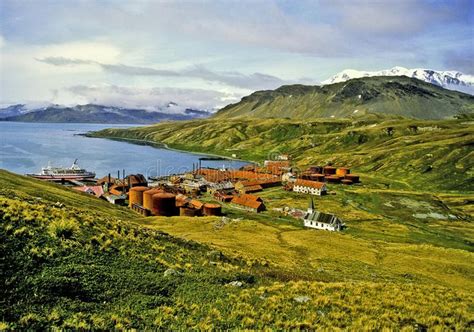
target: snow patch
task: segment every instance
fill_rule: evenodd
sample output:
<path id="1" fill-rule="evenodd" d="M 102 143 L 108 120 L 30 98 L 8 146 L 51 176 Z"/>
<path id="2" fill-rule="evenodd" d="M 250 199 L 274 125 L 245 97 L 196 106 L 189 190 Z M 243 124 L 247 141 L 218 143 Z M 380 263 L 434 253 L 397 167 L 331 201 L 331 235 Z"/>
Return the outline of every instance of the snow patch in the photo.
<path id="1" fill-rule="evenodd" d="M 474 75 L 464 74 L 458 71 L 440 71 L 420 68 L 410 69 L 398 66 L 389 69 L 378 71 L 362 71 L 351 69 L 347 69 L 322 82 L 323 85 L 343 82 L 352 79 L 357 78 L 379 76 L 405 76 L 418 79 L 428 83 L 440 86 L 448 89 L 455 90 L 471 94 L 474 94 Z"/>

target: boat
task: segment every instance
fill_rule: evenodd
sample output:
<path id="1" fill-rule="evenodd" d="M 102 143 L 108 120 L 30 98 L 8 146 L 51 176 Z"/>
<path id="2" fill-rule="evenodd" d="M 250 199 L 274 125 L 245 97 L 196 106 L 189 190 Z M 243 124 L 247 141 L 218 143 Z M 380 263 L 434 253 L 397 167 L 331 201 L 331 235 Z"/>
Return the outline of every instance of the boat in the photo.
<path id="1" fill-rule="evenodd" d="M 91 172 L 79 167 L 77 163 L 77 159 L 76 158 L 71 167 L 54 167 L 49 163 L 47 167 L 43 167 L 40 173 L 32 174 L 27 174 L 27 176 L 33 177 L 38 179 L 54 181 L 71 180 L 83 180 L 94 179 L 96 175 L 94 172 Z"/>

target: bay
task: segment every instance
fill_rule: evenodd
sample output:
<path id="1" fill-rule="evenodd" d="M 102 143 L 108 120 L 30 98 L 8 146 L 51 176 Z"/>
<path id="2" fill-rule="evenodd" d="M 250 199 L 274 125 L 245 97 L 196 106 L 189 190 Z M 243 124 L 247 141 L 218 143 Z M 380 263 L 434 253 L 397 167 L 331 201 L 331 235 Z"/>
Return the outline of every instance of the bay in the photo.
<path id="1" fill-rule="evenodd" d="M 125 169 L 126 174 L 142 173 L 146 176 L 157 176 L 179 173 L 192 170 L 193 164 L 206 155 L 190 153 L 143 145 L 131 144 L 127 142 L 96 138 L 91 138 L 80 135 L 90 131 L 94 131 L 114 127 L 130 127 L 134 125 L 89 124 L 65 123 L 38 123 L 0 122 L 0 168 L 8 170 L 19 174 L 34 173 L 38 172 L 50 162 L 54 166 L 62 166 L 69 167 L 76 158 L 80 167 L 96 173 L 97 177 L 102 177 L 110 173 L 115 177 L 118 170 Z M 203 167 L 217 167 L 238 168 L 246 164 L 245 162 L 229 160 L 206 160 L 201 162 Z"/>

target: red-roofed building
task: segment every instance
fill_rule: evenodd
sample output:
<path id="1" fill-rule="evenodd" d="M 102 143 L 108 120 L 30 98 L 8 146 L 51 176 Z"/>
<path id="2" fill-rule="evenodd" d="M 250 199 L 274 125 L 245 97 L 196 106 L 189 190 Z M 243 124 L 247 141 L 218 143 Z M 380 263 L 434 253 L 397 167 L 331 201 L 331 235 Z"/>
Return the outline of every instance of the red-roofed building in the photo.
<path id="1" fill-rule="evenodd" d="M 218 191 L 213 194 L 215 195 L 213 195 L 216 200 L 223 202 L 231 202 L 234 196 L 221 191 Z"/>
<path id="2" fill-rule="evenodd" d="M 319 195 L 319 196 L 327 193 L 327 188 L 325 183 L 321 182 L 306 180 L 301 179 L 297 179 L 294 184 L 293 187 L 293 191 L 308 194 L 315 195 Z"/>
<path id="3" fill-rule="evenodd" d="M 190 203 L 194 208 L 198 209 L 202 209 L 202 208 L 204 204 L 203 202 L 202 204 L 202 202 L 198 200 L 192 199 L 190 202 Z"/>
<path id="4" fill-rule="evenodd" d="M 259 185 L 258 181 L 240 181 L 235 184 L 235 189 L 239 191 L 239 192 L 243 194 L 248 193 L 258 192 L 263 190 L 262 186 L 260 185 Z"/>
<path id="5" fill-rule="evenodd" d="M 244 194 L 239 196 L 234 196 L 231 202 L 234 206 L 250 211 L 255 212 L 257 213 L 265 210 L 266 208 L 264 204 L 262 199 L 260 197 L 248 194 Z"/>
<path id="6" fill-rule="evenodd" d="M 74 190 L 87 193 L 95 196 L 99 198 L 103 195 L 104 195 L 104 191 L 102 187 L 103 186 L 78 186 L 76 187 L 72 187 Z"/>

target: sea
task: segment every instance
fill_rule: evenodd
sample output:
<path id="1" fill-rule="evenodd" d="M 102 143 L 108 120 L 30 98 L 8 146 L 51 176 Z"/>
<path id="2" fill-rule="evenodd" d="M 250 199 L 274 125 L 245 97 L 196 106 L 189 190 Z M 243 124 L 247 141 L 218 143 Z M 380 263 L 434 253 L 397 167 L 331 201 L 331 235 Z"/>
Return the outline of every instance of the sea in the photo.
<path id="1" fill-rule="evenodd" d="M 95 131 L 107 128 L 122 128 L 133 127 L 133 125 L 90 124 L 66 123 L 40 123 L 0 122 L 0 168 L 19 174 L 36 173 L 47 165 L 69 167 L 77 158 L 79 166 L 95 173 L 98 178 L 110 174 L 117 177 L 117 172 L 124 170 L 126 174 L 142 174 L 148 177 L 182 173 L 193 169 L 193 164 L 197 164 L 200 158 L 205 158 L 209 156 L 172 150 L 145 145 L 140 145 L 100 138 L 91 138 L 80 135 L 91 131 Z M 236 169 L 248 163 L 234 160 L 201 160 L 202 167 Z"/>

